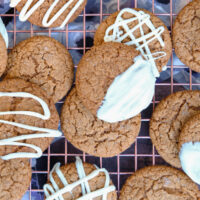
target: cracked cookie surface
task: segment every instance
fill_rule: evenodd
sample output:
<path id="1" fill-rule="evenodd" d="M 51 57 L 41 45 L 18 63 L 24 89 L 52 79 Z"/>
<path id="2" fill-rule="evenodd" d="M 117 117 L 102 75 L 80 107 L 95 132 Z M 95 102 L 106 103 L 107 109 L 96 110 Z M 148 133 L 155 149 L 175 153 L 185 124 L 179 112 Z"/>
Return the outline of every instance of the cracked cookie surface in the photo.
<path id="1" fill-rule="evenodd" d="M 76 166 L 74 163 L 70 163 L 60 168 L 62 172 L 68 183 L 69 184 L 71 184 L 79 180 L 80 179 L 78 175 Z M 99 175 L 93 178 L 88 181 L 90 189 L 92 192 L 102 188 L 104 188 L 106 179 L 105 174 L 101 172 Z M 72 194 L 70 193 L 65 193 L 63 196 L 64 200 L 70 200 L 77 199 L 81 197 L 82 197 L 82 190 L 80 185 L 79 185 L 73 189 Z M 88 163 L 83 163 L 84 171 L 85 169 L 85 174 L 88 175 L 93 172 L 97 168 L 93 165 Z M 107 200 L 117 200 L 117 196 L 116 191 L 114 191 L 107 194 Z M 59 188 L 63 188 L 63 184 L 58 177 L 54 171 L 53 176 L 53 177 Z M 100 197 L 92 198 L 96 200 L 100 200 L 102 199 L 101 195 Z M 110 185 L 113 185 L 112 181 L 110 181 Z"/>
<path id="2" fill-rule="evenodd" d="M 7 68 L 5 73 L 6 77 L 4 78 L 20 78 L 29 81 L 38 85 L 47 92 L 48 96 L 52 97 L 55 103 L 63 98 L 67 93 L 71 87 L 73 80 L 74 75 L 73 62 L 71 56 L 65 47 L 61 43 L 54 39 L 46 36 L 35 36 L 21 42 L 13 48 L 8 57 L 8 63 Z"/>
<path id="3" fill-rule="evenodd" d="M 76 147 L 81 150 L 95 156 L 106 157 L 111 157 L 116 155 L 126 150 L 135 140 L 139 133 L 141 122 L 141 115 L 137 115 L 137 116 L 128 120 L 116 123 L 108 123 L 100 120 L 96 117 L 86 108 L 84 106 L 78 97 L 76 93 L 76 89 L 74 88 L 69 95 L 66 100 L 63 107 L 61 117 L 61 124 L 62 130 L 67 139 Z"/>
<path id="4" fill-rule="evenodd" d="M 167 63 L 171 55 L 172 49 L 172 44 L 170 34 L 167 27 L 165 25 L 161 20 L 150 12 L 144 9 L 140 9 L 134 8 L 134 10 L 138 11 L 142 11 L 150 15 L 150 18 L 152 22 L 156 29 L 157 27 L 163 26 L 165 30 L 162 34 L 161 36 L 165 44 L 163 48 L 160 44 L 158 40 L 154 40 L 149 43 L 149 47 L 152 53 L 163 51 L 166 53 L 166 56 L 156 60 L 156 66 L 161 73 L 163 65 L 164 66 L 168 64 Z M 95 34 L 94 39 L 94 45 L 99 45 L 103 43 L 104 42 L 104 38 L 107 28 L 112 25 L 115 21 L 119 13 L 120 12 L 115 12 L 104 20 L 99 26 Z M 129 19 L 134 16 L 133 15 L 129 13 L 125 13 L 123 16 L 124 19 Z M 145 25 L 143 25 L 144 34 L 148 34 L 151 30 Z M 141 34 L 138 28 L 134 33 L 135 38 L 137 38 L 141 37 Z M 139 24 L 137 23 L 139 22 L 132 22 L 128 24 L 130 28 L 134 27 Z M 127 39 L 123 42 L 127 42 L 131 39 Z"/>
<path id="5" fill-rule="evenodd" d="M 128 69 L 132 65 L 134 64 L 134 58 L 140 54 L 132 47 L 119 43 L 109 42 L 101 45 L 92 47 L 91 50 L 87 51 L 83 57 L 78 65 L 76 76 L 76 85 L 77 93 L 82 102 L 86 106 L 84 107 L 88 108 L 95 116 L 97 111 L 101 105 L 109 87 L 117 76 Z"/>
<path id="6" fill-rule="evenodd" d="M 200 114 L 198 114 L 194 116 L 187 122 L 186 123 L 183 127 L 180 134 L 179 139 L 179 149 L 181 149 L 181 148 L 184 143 L 193 142 L 193 143 L 196 142 L 200 142 Z"/>
<path id="7" fill-rule="evenodd" d="M 4 115 L 0 116 L 0 119 L 3 120 L 20 123 L 23 124 L 43 128 L 56 129 L 57 131 L 59 121 L 59 117 L 53 102 L 40 87 L 34 84 L 25 81 L 21 79 L 8 79 L 0 82 L 0 92 L 26 92 L 34 95 L 44 100 L 47 104 L 49 108 L 51 115 L 50 119 L 46 120 L 42 120 L 39 118 L 34 117 L 25 115 Z M 43 109 L 40 104 L 40 103 L 35 100 L 30 98 L 12 97 L 8 97 L 0 97 L 0 112 L 9 111 L 30 111 L 39 113 L 44 114 Z M 6 124 L 0 123 L 0 139 L 4 139 L 21 135 L 33 134 L 37 134 L 37 132 L 13 126 Z M 16 146 L 0 146 L 0 156 L 5 155 L 16 152 L 34 152 L 32 149 L 24 147 Z M 53 138 L 39 138 L 35 139 L 28 139 L 21 142 L 35 145 L 39 147 L 44 151 L 50 144 Z"/>
<path id="8" fill-rule="evenodd" d="M 7 50 L 5 42 L 2 36 L 1 35 L 0 33 L 0 76 L 3 74 L 6 68 L 7 62 Z"/>
<path id="9" fill-rule="evenodd" d="M 120 197 L 119 200 L 128 200 L 132 199 L 137 200 L 194 200 L 199 200 L 200 194 L 197 185 L 190 180 L 188 176 L 183 173 L 183 172 L 178 170 L 171 167 L 163 166 L 150 166 L 152 167 L 147 167 L 139 170 L 135 172 L 132 176 L 128 178 L 120 193 Z"/>
<path id="10" fill-rule="evenodd" d="M 159 153 L 167 162 L 176 167 L 179 168 L 181 167 L 179 156 L 178 142 L 180 133 L 183 126 L 189 119 L 200 112 L 200 91 L 182 91 L 173 94 L 167 97 L 160 102 L 156 108 L 152 116 L 150 123 L 150 136 L 154 145 Z"/>
<path id="11" fill-rule="evenodd" d="M 8 161 L 4 161 L 0 159 L 0 200 L 16 200 L 21 199 L 24 194 L 30 185 L 32 172 L 31 173 L 31 168 L 28 160 L 15 159 Z"/>
<path id="12" fill-rule="evenodd" d="M 44 3 L 30 16 L 28 20 L 33 24 L 39 26 L 43 27 L 42 21 L 46 12 L 54 2 L 56 0 L 47 0 L 49 1 L 44 1 Z M 74 1 L 63 13 L 50 27 L 56 27 L 61 26 L 61 25 L 66 18 L 69 13 L 74 7 L 78 0 L 74 0 Z M 50 19 L 65 5 L 68 0 L 59 0 L 57 4 L 53 10 L 52 9 L 52 14 L 50 15 Z M 84 8 L 87 2 L 87 0 L 84 0 L 84 1 L 74 14 L 72 16 L 69 21 L 69 23 L 73 21 L 79 16 Z M 19 12 L 21 11 L 27 1 L 28 0 L 21 0 L 21 2 L 16 7 Z M 34 5 L 39 1 L 37 0 L 33 0 L 32 6 L 33 5 Z"/>
<path id="13" fill-rule="evenodd" d="M 187 5 L 181 10 L 176 19 L 174 24 L 173 31 L 173 43 L 177 57 L 186 65 L 195 71 L 200 72 L 200 45 L 199 47 L 200 39 L 200 1 L 198 0 L 194 0 Z"/>

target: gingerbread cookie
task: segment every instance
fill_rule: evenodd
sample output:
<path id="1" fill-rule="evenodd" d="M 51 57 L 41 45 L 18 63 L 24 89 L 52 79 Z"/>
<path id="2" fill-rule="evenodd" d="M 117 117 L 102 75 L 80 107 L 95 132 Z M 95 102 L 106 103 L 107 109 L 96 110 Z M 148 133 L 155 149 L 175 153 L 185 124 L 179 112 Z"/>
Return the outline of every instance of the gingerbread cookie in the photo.
<path id="1" fill-rule="evenodd" d="M 172 200 L 187 200 L 185 199 L 192 200 L 198 200 L 200 196 L 197 184 L 196 186 L 184 173 L 176 169 L 170 167 L 164 166 L 150 166 L 152 167 L 147 167 L 139 170 L 130 177 L 127 180 L 121 191 L 119 200 L 128 200 L 132 199 L 137 200 L 145 199 L 156 200 L 165 200 L 163 199 Z"/>
<path id="2" fill-rule="evenodd" d="M 164 99 L 159 103 L 154 112 L 151 119 L 150 124 L 150 136 L 152 141 L 159 153 L 167 162 L 176 167 L 180 169 L 181 165 L 179 158 L 179 151 L 178 146 L 179 136 L 184 125 L 190 118 L 196 114 L 200 113 L 200 91 L 182 91 L 173 94 Z"/>
<path id="3" fill-rule="evenodd" d="M 111 41 L 121 42 L 126 44 L 131 45 L 141 51 L 141 53 L 149 59 L 155 59 L 155 63 L 159 71 L 161 72 L 163 67 L 166 66 L 172 52 L 172 48 L 171 39 L 169 32 L 167 28 L 161 20 L 150 12 L 144 9 L 140 9 L 134 8 L 135 9 L 126 8 L 122 10 L 114 13 L 105 19 L 99 26 L 95 34 L 94 41 L 94 45 L 99 45 L 104 42 Z M 148 44 L 148 50 L 145 45 L 145 44 Z M 152 53 L 152 57 L 150 58 L 150 52 Z"/>
<path id="4" fill-rule="evenodd" d="M 200 124 L 199 126 L 200 118 L 200 114 L 197 114 L 189 119 L 184 125 L 180 133 L 179 140 L 179 147 L 180 153 L 179 155 L 182 167 L 186 174 L 194 181 L 199 184 L 200 184 Z"/>
<path id="5" fill-rule="evenodd" d="M 46 200 L 51 199 L 55 199 L 59 198 L 65 200 L 80 199 L 78 198 L 85 199 L 94 199 L 101 200 L 99 199 L 108 200 L 116 200 L 117 198 L 115 187 L 110 179 L 108 171 L 105 169 L 98 168 L 98 166 L 87 163 L 82 163 L 81 159 L 78 156 L 75 163 L 68 164 L 60 168 L 60 163 L 55 164 L 50 174 L 50 182 L 43 187 L 46 198 Z"/>
<path id="6" fill-rule="evenodd" d="M 31 168 L 29 162 L 26 160 L 20 160 L 20 159 L 8 161 L 4 161 L 0 159 L 0 200 L 20 200 L 30 185 L 32 172 L 31 173 Z"/>
<path id="7" fill-rule="evenodd" d="M 85 54 L 78 65 L 76 76 L 76 85 L 77 93 L 79 97 L 87 109 L 88 108 L 96 116 L 99 108 L 100 107 L 109 87 L 117 76 L 124 72 L 126 70 L 132 65 L 134 64 L 134 58 L 140 53 L 133 48 L 119 43 L 109 42 L 111 43 L 105 43 L 99 46 L 95 46 Z"/>
<path id="8" fill-rule="evenodd" d="M 43 151 L 49 146 L 54 137 L 58 137 L 62 134 L 56 129 L 58 128 L 59 118 L 55 106 L 53 102 L 43 90 L 38 86 L 20 79 L 8 79 L 0 82 L 0 124 L 1 122 L 0 131 L 0 159 L 7 160 L 15 158 L 36 158 L 41 156 Z"/>
<path id="9" fill-rule="evenodd" d="M 36 84 L 46 91 L 49 96 L 53 99 L 55 103 L 63 98 L 67 93 L 71 87 L 73 80 L 74 75 L 73 68 L 73 62 L 71 56 L 64 46 L 56 40 L 52 38 L 44 36 L 35 36 L 21 42 L 16 46 L 13 49 L 9 54 L 8 61 L 8 65 L 6 71 L 6 78 L 21 78 Z"/>
<path id="10" fill-rule="evenodd" d="M 108 123 L 100 120 L 96 117 L 90 113 L 90 112 L 82 103 L 78 97 L 75 89 L 73 89 L 67 98 L 65 102 L 62 110 L 61 119 L 61 124 L 62 130 L 67 139 L 76 147 L 83 151 L 95 156 L 104 157 L 111 157 L 116 155 L 122 152 L 128 148 L 135 140 L 139 133 L 141 122 L 141 114 L 135 117 L 125 121 L 117 123 Z"/>
<path id="11" fill-rule="evenodd" d="M 5 42 L 2 36 L 1 35 L 0 33 L 0 76 L 3 74 L 6 68 L 7 62 L 7 50 Z"/>
<path id="12" fill-rule="evenodd" d="M 200 72 L 200 49 L 199 45 L 200 39 L 200 31 L 199 27 L 200 21 L 200 1 L 198 0 L 193 0 L 181 10 L 176 19 L 173 28 L 173 43 L 177 57 L 186 65 L 196 72 Z"/>
<path id="13" fill-rule="evenodd" d="M 73 21 L 77 18 L 84 8 L 88 0 L 51 0 L 47 1 L 43 0 L 33 0 L 29 1 L 25 0 L 11 0 L 11 2 L 10 6 L 12 7 L 16 7 L 16 9 L 20 12 L 19 17 L 20 20 L 23 21 L 29 20 L 32 24 L 43 27 L 59 27 L 57 26 L 63 27 L 67 24 Z"/>

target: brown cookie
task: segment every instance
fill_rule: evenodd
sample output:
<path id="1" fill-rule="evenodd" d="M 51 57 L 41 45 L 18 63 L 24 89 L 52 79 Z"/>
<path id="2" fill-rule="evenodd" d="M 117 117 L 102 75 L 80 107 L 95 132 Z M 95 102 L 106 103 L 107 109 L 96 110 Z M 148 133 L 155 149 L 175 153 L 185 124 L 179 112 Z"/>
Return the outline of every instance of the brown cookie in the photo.
<path id="1" fill-rule="evenodd" d="M 159 153 L 167 162 L 176 167 L 180 168 L 181 166 L 179 158 L 179 153 L 178 144 L 179 136 L 184 124 L 194 115 L 200 113 L 200 91 L 182 91 L 173 94 L 164 99 L 159 103 L 154 112 L 151 119 L 150 124 L 150 136 L 152 141 Z"/>
<path id="2" fill-rule="evenodd" d="M 0 33 L 0 76 L 3 74 L 6 68 L 7 62 L 7 50 L 5 42 L 2 36 L 1 35 Z"/>
<path id="3" fill-rule="evenodd" d="M 175 49 L 175 52 L 177 56 L 182 62 L 193 70 L 199 72 L 200 72 L 200 45 L 199 47 L 200 39 L 200 1 L 198 0 L 194 0 L 187 5 L 181 10 L 176 19 L 174 24 L 173 31 L 173 45 Z"/>
<path id="4" fill-rule="evenodd" d="M 76 182 L 81 179 L 80 178 L 77 171 L 77 167 L 76 167 L 75 163 L 71 163 L 61 167 L 60 169 L 66 180 L 67 180 L 68 184 L 71 184 Z M 100 189 L 103 189 L 105 185 L 106 177 L 104 173 L 102 172 L 101 172 L 95 176 L 88 181 L 89 187 L 91 192 L 94 192 Z M 70 200 L 77 199 L 83 196 L 82 191 L 81 185 L 79 184 L 71 191 L 73 192 L 64 193 L 63 196 L 64 200 Z M 87 176 L 96 170 L 96 166 L 93 165 L 88 163 L 83 163 L 83 167 L 85 172 L 86 177 Z M 59 189 L 61 189 L 63 188 L 63 184 L 58 176 L 55 171 L 54 171 L 52 176 L 57 184 Z M 107 194 L 107 200 L 117 200 L 117 196 L 116 191 L 112 191 Z M 101 200 L 102 198 L 102 196 L 98 196 L 100 197 L 92 198 L 96 200 Z M 112 182 L 110 179 L 110 186 L 114 184 Z M 50 183 L 51 187 L 53 185 L 49 182 L 48 181 L 48 185 Z"/>
<path id="5" fill-rule="evenodd" d="M 49 108 L 51 115 L 50 119 L 46 120 L 42 120 L 42 119 L 31 116 L 23 115 L 4 115 L 0 116 L 0 119 L 12 122 L 15 122 L 27 125 L 36 127 L 53 129 L 57 130 L 59 121 L 59 117 L 53 102 L 43 90 L 38 86 L 29 82 L 27 82 L 21 79 L 8 79 L 0 82 L 0 92 L 24 92 L 32 94 L 40 98 L 46 102 Z M 30 111 L 39 113 L 43 114 L 43 109 L 40 104 L 40 103 L 35 100 L 30 98 L 10 97 L 0 97 L 0 112 L 7 111 Z M 37 132 L 29 130 L 6 124 L 1 123 L 0 130 L 0 139 L 5 139 L 22 135 L 33 134 L 37 134 Z M 14 146 L 0 146 L 0 156 L 5 155 L 16 152 L 34 152 L 32 149 L 24 147 Z M 21 142 L 35 145 L 39 147 L 44 151 L 50 144 L 53 138 L 39 138 L 37 139 L 32 139 L 24 140 Z"/>
<path id="6" fill-rule="evenodd" d="M 95 156 L 104 157 L 111 157 L 116 155 L 122 152 L 128 148 L 135 140 L 139 133 L 141 122 L 141 114 L 135 117 L 128 120 L 117 123 L 108 123 L 100 120 L 96 117 L 90 113 L 90 111 L 85 108 L 79 99 L 76 93 L 76 89 L 73 89 L 70 94 L 67 98 L 63 107 L 61 117 L 61 124 L 62 130 L 67 139 L 75 146 L 83 151 Z"/>
<path id="7" fill-rule="evenodd" d="M 147 199 L 152 200 L 199 200 L 200 195 L 198 190 L 198 186 L 189 179 L 183 172 L 178 170 L 171 167 L 163 166 L 151 166 L 139 170 L 130 177 L 127 180 L 121 191 L 119 200 L 128 200 L 132 199 L 137 200 Z"/>
<path id="8" fill-rule="evenodd" d="M 152 53 L 163 51 L 168 55 L 157 60 L 156 61 L 156 65 L 158 69 L 161 73 L 162 67 L 167 65 L 167 63 L 171 55 L 172 51 L 172 46 L 170 34 L 167 27 L 165 25 L 161 20 L 150 12 L 144 9 L 133 8 L 135 9 L 132 9 L 138 11 L 142 11 L 145 13 L 150 15 L 150 19 L 155 27 L 156 28 L 163 26 L 165 30 L 161 35 L 165 45 L 164 47 L 161 46 L 158 40 L 153 40 L 153 41 L 149 43 L 149 47 Z M 114 13 L 105 19 L 99 26 L 95 34 L 94 39 L 94 45 L 99 45 L 103 43 L 105 34 L 108 27 L 115 23 L 117 17 L 120 12 L 120 11 Z M 143 25 L 144 35 L 148 34 L 151 30 L 145 25 Z M 125 12 L 123 16 L 124 19 L 128 19 L 132 17 L 133 17 L 133 15 L 129 13 Z M 137 29 L 134 33 L 135 38 L 137 38 L 141 37 L 141 34 L 139 29 Z M 129 23 L 129 28 L 132 28 L 138 25 L 138 21 L 134 22 Z M 131 40 L 129 38 L 125 40 L 122 42 L 127 42 Z"/>
<path id="9" fill-rule="evenodd" d="M 30 185 L 32 172 L 31 173 L 31 168 L 29 163 L 27 160 L 23 160 L 17 159 L 8 161 L 4 161 L 0 159 L 0 200 L 20 200 Z"/>
<path id="10" fill-rule="evenodd" d="M 52 38 L 44 36 L 35 36 L 21 42 L 16 46 L 13 49 L 9 54 L 8 61 L 8 65 L 6 71 L 6 78 L 21 78 L 36 84 L 46 91 L 49 96 L 52 97 L 55 103 L 61 99 L 66 95 L 72 84 L 74 75 L 73 68 L 73 62 L 70 54 L 62 44 L 56 40 Z"/>
<path id="11" fill-rule="evenodd" d="M 79 97 L 87 109 L 88 108 L 95 116 L 99 107 L 100 107 L 109 87 L 115 78 L 117 76 L 128 69 L 132 65 L 134 64 L 134 58 L 140 53 L 131 47 L 120 43 L 108 42 L 110 43 L 105 43 L 99 46 L 95 46 L 85 54 L 78 65 L 76 76 L 76 85 L 77 93 Z"/>
<path id="12" fill-rule="evenodd" d="M 189 119 L 184 125 L 180 133 L 179 140 L 179 149 L 181 149 L 182 145 L 186 143 L 193 142 L 193 143 L 196 142 L 200 142 L 200 114 L 198 114 L 194 116 Z"/>
<path id="13" fill-rule="evenodd" d="M 47 0 L 49 1 L 44 1 L 44 3 L 30 16 L 28 20 L 33 24 L 39 26 L 43 27 L 42 21 L 46 13 L 50 7 L 54 2 L 54 0 Z M 61 26 L 61 25 L 64 21 L 68 15 L 69 13 L 74 7 L 79 0 L 74 0 L 74 2 L 69 5 L 69 6 L 63 13 L 50 27 L 56 27 Z M 66 3 L 70 0 L 59 0 L 57 4 L 54 8 L 50 16 L 50 20 Z M 75 20 L 83 10 L 87 2 L 87 0 L 84 0 L 84 1 L 81 5 L 72 16 L 69 21 L 69 23 Z M 21 2 L 16 7 L 19 12 L 21 11 L 27 1 L 28 0 L 21 0 Z M 29 8 L 31 8 L 39 1 L 37 0 L 33 0 L 32 6 Z"/>

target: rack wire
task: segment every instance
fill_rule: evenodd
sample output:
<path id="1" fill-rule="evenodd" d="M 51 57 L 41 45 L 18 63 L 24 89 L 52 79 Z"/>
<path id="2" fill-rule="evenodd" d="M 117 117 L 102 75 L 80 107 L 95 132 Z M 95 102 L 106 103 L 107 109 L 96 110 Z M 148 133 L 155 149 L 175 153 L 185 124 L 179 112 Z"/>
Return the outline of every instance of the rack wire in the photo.
<path id="1" fill-rule="evenodd" d="M 57 162 L 61 162 L 63 165 L 75 160 L 75 156 L 80 156 L 85 161 L 93 163 L 101 167 L 105 167 L 109 171 L 111 178 L 117 189 L 118 194 L 128 176 L 137 170 L 146 166 L 160 164 L 168 165 L 160 156 L 152 144 L 149 135 L 148 128 L 151 115 L 156 105 L 163 98 L 171 93 L 185 89 L 196 89 L 200 87 L 200 83 L 193 83 L 193 72 L 190 70 L 180 62 L 178 60 L 173 50 L 171 58 L 167 66 L 167 71 L 162 73 L 161 77 L 166 75 L 167 72 L 170 76 L 164 81 L 158 80 L 156 84 L 156 90 L 154 98 L 151 105 L 142 114 L 142 124 L 140 133 L 135 142 L 130 148 L 118 156 L 111 158 L 98 158 L 84 153 L 74 147 L 63 137 L 60 138 L 50 146 L 40 159 L 32 159 L 31 162 L 33 175 L 30 187 L 22 199 L 25 200 L 38 200 L 43 199 L 43 191 L 42 187 L 46 182 L 49 173 L 53 165 Z M 22 30 L 17 26 L 18 18 L 18 14 L 15 9 L 12 14 L 0 14 L 0 17 L 5 18 L 13 18 L 13 27 L 8 30 L 9 36 L 13 38 L 13 43 L 8 45 L 10 51 L 19 41 L 31 36 L 41 34 L 53 37 L 57 34 L 62 34 L 65 38 L 65 46 L 71 53 L 74 51 L 81 51 L 83 54 L 92 47 L 87 45 L 87 35 L 89 34 L 94 35 L 95 31 L 86 26 L 87 20 L 90 17 L 99 17 L 99 24 L 107 16 L 112 13 L 104 13 L 103 4 L 107 0 L 99 0 L 99 13 L 87 13 L 87 7 L 79 17 L 82 19 L 83 28 L 80 30 L 70 29 L 70 25 L 68 25 L 63 29 L 42 29 L 30 24 L 29 29 Z M 176 2 L 181 0 L 169 0 L 167 12 L 157 12 L 155 6 L 157 2 L 156 0 L 152 0 L 151 6 L 149 10 L 159 17 L 168 21 L 170 32 L 172 29 L 173 23 L 178 11 L 175 11 Z M 70 34 L 75 34 L 77 33 L 81 33 L 83 38 L 82 45 L 76 46 L 70 46 Z M 185 71 L 187 74 L 185 81 L 181 82 L 174 81 L 174 73 L 178 71 Z M 139 7 L 139 0 L 127 0 L 132 7 Z M 120 0 L 116 0 L 116 10 L 121 10 L 121 4 Z M 59 112 L 64 101 L 61 101 L 56 104 Z M 189 0 L 184 0 L 185 4 L 189 2 Z M 75 60 L 75 64 L 77 64 L 78 60 Z M 23 33 L 23 37 L 19 36 Z"/>

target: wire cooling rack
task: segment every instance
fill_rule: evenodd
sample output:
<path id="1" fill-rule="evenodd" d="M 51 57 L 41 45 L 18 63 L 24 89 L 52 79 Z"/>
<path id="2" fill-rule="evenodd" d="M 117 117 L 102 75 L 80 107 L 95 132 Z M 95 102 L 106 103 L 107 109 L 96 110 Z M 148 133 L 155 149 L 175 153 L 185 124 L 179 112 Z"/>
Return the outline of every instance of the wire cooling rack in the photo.
<path id="1" fill-rule="evenodd" d="M 49 173 L 53 166 L 57 162 L 61 162 L 62 165 L 75 160 L 75 156 L 79 156 L 83 158 L 84 161 L 92 163 L 105 168 L 109 171 L 111 178 L 117 189 L 118 193 L 122 187 L 127 177 L 137 170 L 146 166 L 163 164 L 164 165 L 168 165 L 160 156 L 152 144 L 149 135 L 149 121 L 152 113 L 157 103 L 163 98 L 176 91 L 187 89 L 200 89 L 200 82 L 198 82 L 198 74 L 190 70 L 179 61 L 173 50 L 173 53 L 167 66 L 167 70 L 161 73 L 161 77 L 157 80 L 155 96 L 151 104 L 146 110 L 142 112 L 142 124 L 140 133 L 135 143 L 127 150 L 118 156 L 111 158 L 100 158 L 91 156 L 82 152 L 74 147 L 63 137 L 57 138 L 40 159 L 32 159 L 31 162 L 33 175 L 30 187 L 22 199 L 25 200 L 42 200 L 44 197 L 42 186 L 46 183 Z M 75 65 L 77 65 L 81 57 L 92 45 L 92 39 L 98 25 L 104 18 L 112 13 L 125 7 L 144 7 L 162 19 L 171 31 L 174 20 L 177 14 L 183 6 L 187 4 L 190 0 L 88 0 L 88 4 L 82 14 L 72 23 L 68 25 L 63 29 L 45 29 L 32 25 L 28 22 L 22 23 L 18 21 L 18 14 L 16 10 L 10 11 L 9 14 L 0 14 L 4 21 L 8 20 L 12 21 L 7 27 L 10 40 L 9 49 L 10 51 L 15 44 L 31 36 L 38 35 L 47 35 L 56 39 L 65 45 L 72 55 Z M 59 113 L 60 113 L 64 100 L 56 104 Z M 97 7 L 90 8 L 93 1 L 97 3 Z"/>

